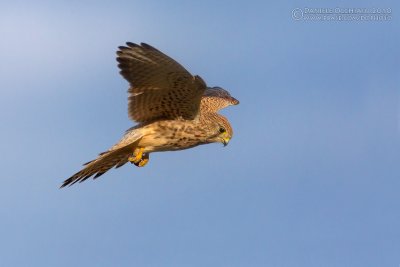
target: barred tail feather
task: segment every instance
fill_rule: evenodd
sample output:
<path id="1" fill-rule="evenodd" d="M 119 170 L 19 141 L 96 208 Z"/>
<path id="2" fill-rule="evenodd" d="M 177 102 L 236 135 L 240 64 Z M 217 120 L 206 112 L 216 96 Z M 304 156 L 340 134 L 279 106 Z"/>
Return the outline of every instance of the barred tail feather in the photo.
<path id="1" fill-rule="evenodd" d="M 64 181 L 60 188 L 67 186 L 71 186 L 77 182 L 82 182 L 94 175 L 93 179 L 97 178 L 115 166 L 120 167 L 128 162 L 128 158 L 133 152 L 139 140 L 135 141 L 135 142 L 121 148 L 116 149 L 101 153 L 98 158 L 89 162 L 85 164 L 83 169 Z"/>

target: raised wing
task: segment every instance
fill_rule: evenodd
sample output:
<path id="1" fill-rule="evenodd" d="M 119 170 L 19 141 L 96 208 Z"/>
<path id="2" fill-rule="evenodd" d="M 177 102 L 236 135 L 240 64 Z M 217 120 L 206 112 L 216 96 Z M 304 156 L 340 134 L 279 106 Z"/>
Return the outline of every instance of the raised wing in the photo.
<path id="1" fill-rule="evenodd" d="M 128 113 L 130 118 L 138 122 L 146 122 L 157 119 L 174 119 L 181 118 L 190 120 L 195 118 L 199 111 L 201 97 L 206 89 L 206 85 L 200 76 L 192 76 L 187 70 L 174 60 L 148 44 L 142 43 L 139 45 L 128 42 L 126 47 L 121 46 L 117 52 L 117 60 L 119 63 L 120 73 L 130 84 L 128 102 Z"/>
<path id="2" fill-rule="evenodd" d="M 202 112 L 218 112 L 219 110 L 231 105 L 235 105 L 239 104 L 239 101 L 231 96 L 229 92 L 219 87 L 215 87 L 211 88 L 207 88 L 207 90 L 205 90 L 204 94 L 201 99 L 201 101 L 200 108 Z"/>

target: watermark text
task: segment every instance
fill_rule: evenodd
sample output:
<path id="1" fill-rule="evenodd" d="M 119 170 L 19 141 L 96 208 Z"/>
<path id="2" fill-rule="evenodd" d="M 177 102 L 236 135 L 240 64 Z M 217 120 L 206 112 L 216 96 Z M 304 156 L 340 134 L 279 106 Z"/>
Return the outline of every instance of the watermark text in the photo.
<path id="1" fill-rule="evenodd" d="M 292 11 L 292 16 L 293 20 L 300 21 L 390 21 L 392 18 L 392 8 L 361 8 L 339 7 L 329 7 L 325 8 L 319 7 L 304 7 L 302 8 L 294 8 Z"/>

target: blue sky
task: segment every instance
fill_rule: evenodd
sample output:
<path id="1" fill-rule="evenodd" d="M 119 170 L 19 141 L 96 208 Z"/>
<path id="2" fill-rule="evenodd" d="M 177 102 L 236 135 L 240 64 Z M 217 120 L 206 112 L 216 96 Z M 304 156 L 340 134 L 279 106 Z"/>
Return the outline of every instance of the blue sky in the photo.
<path id="1" fill-rule="evenodd" d="M 329 266 L 398 266 L 400 262 L 400 163 L 400 51 L 399 3 L 395 1 L 339 1 L 323 4 L 319 1 L 284 1 L 272 4 L 261 1 L 200 1 L 196 2 L 170 1 L 3 1 L 0 5 L 0 121 L 2 185 L 0 189 L 0 266 Z M 62 181 L 80 169 L 81 164 L 90 160 L 116 142 L 132 124 L 127 117 L 127 84 L 118 73 L 115 50 L 126 41 L 149 43 L 181 62 L 191 73 L 201 75 L 210 86 L 222 86 L 242 103 L 223 112 L 231 121 L 235 134 L 229 146 L 209 145 L 178 152 L 152 154 L 150 164 L 141 169 L 128 165 L 108 173 L 95 181 L 91 180 L 63 190 L 58 189 Z M 297 21 L 292 18 L 292 9 L 307 7 L 392 8 L 391 21 Z"/>

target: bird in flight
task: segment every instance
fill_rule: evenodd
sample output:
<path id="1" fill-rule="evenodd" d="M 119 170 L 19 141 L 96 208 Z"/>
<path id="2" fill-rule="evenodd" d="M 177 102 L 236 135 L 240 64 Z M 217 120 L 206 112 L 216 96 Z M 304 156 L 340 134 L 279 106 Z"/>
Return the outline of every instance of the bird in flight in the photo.
<path id="1" fill-rule="evenodd" d="M 127 41 L 126 46 L 120 46 L 117 55 L 118 66 L 121 74 L 130 84 L 128 100 L 128 114 L 130 119 L 137 122 L 137 125 L 127 130 L 122 139 L 108 150 L 99 154 L 97 158 L 84 164 L 83 169 L 64 181 L 60 188 L 84 181 L 92 176 L 95 179 L 114 167 L 118 168 L 129 162 L 139 167 L 143 167 L 148 163 L 150 153 L 154 152 L 183 150 L 204 144 L 219 142 L 226 146 L 232 137 L 233 131 L 229 122 L 224 116 L 217 114 L 219 110 L 231 105 L 236 105 L 240 102 L 232 97 L 229 92 L 219 87 L 208 87 L 202 78 L 197 75 L 193 76 L 182 66 L 177 62 L 157 49 L 145 43 L 136 44 Z"/>

